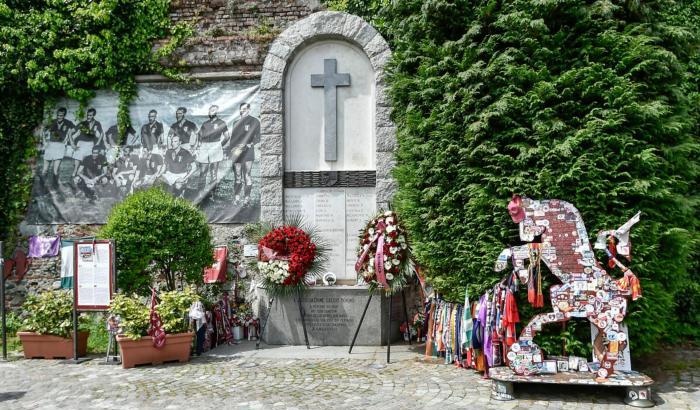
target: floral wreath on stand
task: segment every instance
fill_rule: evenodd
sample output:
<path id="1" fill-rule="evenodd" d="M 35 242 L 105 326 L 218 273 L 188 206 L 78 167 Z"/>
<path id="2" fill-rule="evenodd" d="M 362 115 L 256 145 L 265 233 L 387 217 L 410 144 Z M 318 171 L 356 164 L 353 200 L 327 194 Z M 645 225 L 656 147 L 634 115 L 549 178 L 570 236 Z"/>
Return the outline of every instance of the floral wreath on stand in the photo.
<path id="1" fill-rule="evenodd" d="M 416 268 L 411 249 L 408 243 L 405 228 L 401 225 L 395 212 L 387 211 L 378 214 L 370 220 L 360 234 L 360 246 L 358 250 L 358 259 L 355 266 L 355 270 L 369 286 L 371 292 L 377 289 L 383 289 L 388 295 L 392 295 L 402 290 L 412 278 L 416 276 Z"/>
<path id="2" fill-rule="evenodd" d="M 304 291 L 309 285 L 309 280 L 319 278 L 323 271 L 327 258 L 327 247 L 318 236 L 315 228 L 304 226 L 302 218 L 293 216 L 287 224 L 280 226 L 265 224 L 257 225 L 248 232 L 249 239 L 258 243 L 258 256 L 254 268 L 261 274 L 262 286 L 271 297 L 292 295 L 298 291 Z"/>

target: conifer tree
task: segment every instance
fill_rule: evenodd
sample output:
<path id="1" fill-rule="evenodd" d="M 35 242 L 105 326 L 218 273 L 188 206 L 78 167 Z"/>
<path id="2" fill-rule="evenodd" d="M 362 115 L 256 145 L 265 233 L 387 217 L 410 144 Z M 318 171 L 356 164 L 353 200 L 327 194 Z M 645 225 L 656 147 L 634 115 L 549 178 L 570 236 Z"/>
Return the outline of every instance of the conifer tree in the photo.
<path id="1" fill-rule="evenodd" d="M 631 233 L 634 246 L 631 267 L 641 280 L 645 297 L 631 304 L 627 319 L 630 328 L 633 353 L 642 353 L 680 337 L 698 338 L 699 317 L 697 276 L 698 174 L 698 136 L 697 81 L 690 79 L 689 67 L 697 42 L 697 29 L 667 16 L 671 1 L 632 2 L 609 0 L 521 0 L 472 2 L 464 0 L 391 1 L 380 16 L 394 49 L 393 73 L 390 77 L 399 144 L 396 176 L 401 187 L 394 204 L 410 227 L 416 254 L 436 288 L 454 302 L 462 299 L 466 285 L 475 297 L 501 278 L 493 270 L 494 258 L 505 247 L 519 243 L 516 225 L 510 220 L 505 206 L 513 192 L 537 199 L 556 198 L 571 202 L 582 212 L 589 234 L 618 227 L 639 210 L 643 218 Z M 578 327 L 585 334 L 588 324 Z"/>

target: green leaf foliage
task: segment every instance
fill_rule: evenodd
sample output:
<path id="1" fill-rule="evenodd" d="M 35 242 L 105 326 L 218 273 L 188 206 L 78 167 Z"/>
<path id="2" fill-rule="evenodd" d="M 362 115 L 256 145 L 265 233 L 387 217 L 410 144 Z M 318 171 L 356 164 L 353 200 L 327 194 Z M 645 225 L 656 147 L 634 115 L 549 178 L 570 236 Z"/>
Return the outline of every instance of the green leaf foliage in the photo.
<path id="1" fill-rule="evenodd" d="M 381 13 L 385 32 L 393 44 L 394 58 L 389 79 L 399 140 L 397 176 L 400 188 L 394 204 L 411 232 L 415 254 L 437 290 L 450 300 L 461 301 L 466 286 L 474 297 L 502 278 L 492 270 L 495 259 L 502 248 L 519 244 L 516 225 L 511 222 L 505 206 L 513 192 L 537 199 L 555 198 L 570 201 L 580 210 L 590 233 L 617 228 L 639 210 L 643 220 L 632 230 L 633 258 L 629 266 L 639 276 L 645 297 L 631 304 L 627 317 L 633 352 L 639 354 L 658 348 L 658 343 L 700 338 L 700 297 L 698 291 L 698 151 L 698 4 L 661 1 L 638 2 L 563 0 L 466 1 L 462 0 L 392 1 Z M 535 313 L 521 299 L 521 319 L 526 320 Z M 587 339 L 588 326 L 573 325 L 568 329 Z"/>
<path id="2" fill-rule="evenodd" d="M 28 331 L 48 335 L 52 335 L 69 338 L 73 335 L 73 295 L 71 291 L 59 290 L 61 291 L 48 291 L 40 294 L 28 296 L 22 307 L 24 319 L 20 328 L 24 331 Z M 87 317 L 79 316 L 79 326 L 87 324 Z"/>
<path id="3" fill-rule="evenodd" d="M 188 317 L 189 309 L 193 303 L 200 300 L 199 296 L 191 287 L 187 287 L 181 291 L 162 292 L 160 295 L 160 301 L 157 306 L 156 310 L 160 316 L 163 324 L 163 328 L 166 333 L 183 333 L 189 331 L 189 322 Z"/>
<path id="4" fill-rule="evenodd" d="M 136 340 L 147 334 L 150 321 L 150 310 L 145 301 L 145 298 L 140 298 L 134 294 L 130 296 L 123 294 L 115 294 L 110 305 L 110 313 L 119 317 L 119 324 L 122 334 L 131 339 Z"/>
<path id="5" fill-rule="evenodd" d="M 100 237 L 115 239 L 118 276 L 118 287 L 123 291 L 149 295 L 153 277 L 164 282 L 167 290 L 175 290 L 178 284 L 187 283 L 197 284 L 202 282 L 203 269 L 213 263 L 213 254 L 209 227 L 204 214 L 188 201 L 173 196 L 160 187 L 154 187 L 147 190 L 137 191 L 115 206 L 111 212 L 106 225 L 100 231 Z"/>
<path id="6" fill-rule="evenodd" d="M 0 193 L 0 238 L 15 243 L 16 229 L 25 212 L 32 181 L 29 162 L 35 155 L 33 129 L 40 124 L 45 106 L 61 96 L 78 100 L 83 107 L 93 95 L 95 89 L 111 88 L 121 94 L 118 117 L 120 129 L 124 132 L 128 127 L 128 103 L 135 95 L 136 86 L 134 79 L 135 74 L 158 72 L 173 76 L 173 70 L 161 66 L 160 61 L 166 57 L 192 33 L 191 27 L 172 24 L 169 16 L 170 0 L 70 0 L 0 0 L 0 141 L 0 156 L 4 159 L 0 170 L 0 183 L 4 188 Z M 170 41 L 154 53 L 154 40 L 169 37 Z"/>

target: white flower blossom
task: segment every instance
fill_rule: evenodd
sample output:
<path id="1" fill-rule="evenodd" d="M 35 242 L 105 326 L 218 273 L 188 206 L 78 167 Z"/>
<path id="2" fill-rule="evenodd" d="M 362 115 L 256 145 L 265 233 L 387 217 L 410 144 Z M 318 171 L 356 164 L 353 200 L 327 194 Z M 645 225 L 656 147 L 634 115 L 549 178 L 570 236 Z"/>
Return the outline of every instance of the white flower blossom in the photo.
<path id="1" fill-rule="evenodd" d="M 394 278 L 393 274 L 389 273 L 386 274 L 386 279 L 389 280 L 393 280 Z"/>
<path id="2" fill-rule="evenodd" d="M 392 262 L 395 265 L 399 265 L 400 263 L 401 262 L 397 259 L 393 259 Z"/>
<path id="3" fill-rule="evenodd" d="M 389 251 L 390 251 L 391 254 L 395 254 L 398 250 L 400 248 L 396 247 L 390 247 Z"/>
<path id="4" fill-rule="evenodd" d="M 384 216 L 390 216 L 392 215 L 392 211 L 385 211 Z"/>
<path id="5" fill-rule="evenodd" d="M 384 267 L 387 270 L 391 269 L 392 266 L 391 262 L 385 262 Z"/>

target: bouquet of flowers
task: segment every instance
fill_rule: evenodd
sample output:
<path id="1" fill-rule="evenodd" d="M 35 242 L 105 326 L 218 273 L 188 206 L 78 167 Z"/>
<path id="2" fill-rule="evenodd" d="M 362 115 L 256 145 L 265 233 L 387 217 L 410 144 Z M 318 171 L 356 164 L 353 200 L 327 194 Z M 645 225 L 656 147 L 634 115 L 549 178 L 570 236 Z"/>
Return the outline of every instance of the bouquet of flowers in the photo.
<path id="1" fill-rule="evenodd" d="M 236 327 L 243 326 L 244 324 L 242 319 L 239 314 L 235 313 L 231 315 L 230 319 L 230 323 L 231 327 Z"/>
<path id="2" fill-rule="evenodd" d="M 298 290 L 303 290 L 309 285 L 305 279 L 307 275 L 318 277 L 322 272 L 326 258 L 327 248 L 316 235 L 315 229 L 304 227 L 300 218 L 293 218 L 290 222 L 282 226 L 258 225 L 248 230 L 248 238 L 258 243 L 258 258 L 255 267 L 261 275 L 263 286 L 270 296 L 284 296 Z"/>
<path id="3" fill-rule="evenodd" d="M 360 240 L 358 252 L 358 259 L 355 266 L 355 270 L 370 286 L 371 291 L 377 288 L 381 288 L 388 294 L 394 294 L 405 287 L 409 279 L 416 275 L 416 269 L 406 235 L 406 231 L 399 223 L 396 213 L 392 211 L 381 212 L 370 220 L 360 234 Z"/>

